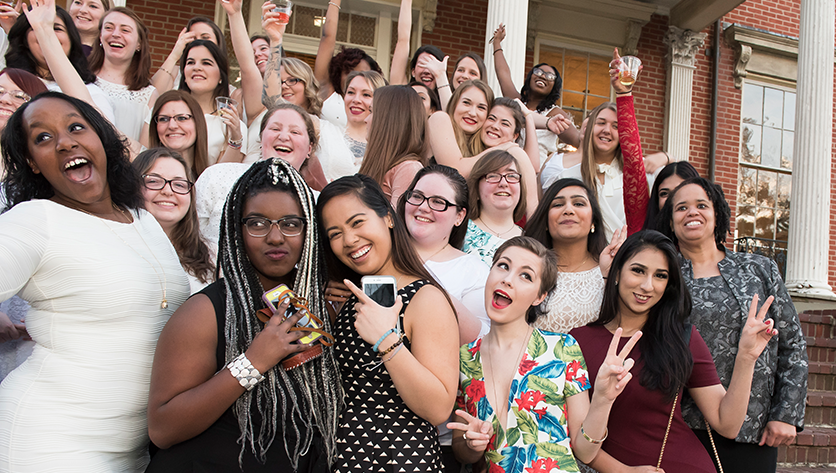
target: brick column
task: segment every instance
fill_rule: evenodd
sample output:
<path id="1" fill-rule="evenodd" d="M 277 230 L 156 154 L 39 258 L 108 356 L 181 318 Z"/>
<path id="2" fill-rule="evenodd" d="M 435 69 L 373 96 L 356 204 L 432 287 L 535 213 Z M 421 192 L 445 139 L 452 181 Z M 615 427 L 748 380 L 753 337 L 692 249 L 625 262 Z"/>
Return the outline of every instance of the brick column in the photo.
<path id="1" fill-rule="evenodd" d="M 698 33 L 688 30 L 683 30 L 675 26 L 670 26 L 664 38 L 664 42 L 668 47 L 667 62 L 668 78 L 667 82 L 664 136 L 664 147 L 674 160 L 687 160 L 690 154 L 690 140 L 691 110 L 694 66 L 696 54 L 703 44 L 706 37 L 706 33 Z"/>
<path id="2" fill-rule="evenodd" d="M 528 15 L 528 0 L 489 0 L 486 28 L 486 40 L 484 57 L 486 68 L 488 72 L 488 83 L 497 95 L 501 95 L 499 84 L 496 78 L 493 57 L 493 46 L 487 43 L 500 23 L 505 23 L 507 34 L 502 44 L 503 52 L 511 71 L 513 82 L 519 88 L 524 82 L 526 51 L 526 46 Z"/>
<path id="3" fill-rule="evenodd" d="M 795 159 L 793 165 L 787 272 L 787 286 L 792 294 L 836 299 L 831 287 L 827 284 L 828 276 L 829 211 L 830 199 L 833 105 L 833 91 L 834 0 L 801 0 L 796 113 L 796 128 L 793 152 Z"/>

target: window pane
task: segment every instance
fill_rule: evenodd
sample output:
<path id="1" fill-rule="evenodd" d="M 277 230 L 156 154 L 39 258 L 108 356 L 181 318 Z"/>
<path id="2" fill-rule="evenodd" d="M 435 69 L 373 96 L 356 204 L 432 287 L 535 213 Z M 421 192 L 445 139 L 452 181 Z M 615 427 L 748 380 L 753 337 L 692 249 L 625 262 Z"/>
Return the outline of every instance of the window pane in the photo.
<path id="1" fill-rule="evenodd" d="M 592 96 L 587 96 L 587 110 L 591 110 L 603 103 L 608 101 L 608 98 Z M 580 124 L 577 121 L 576 124 Z"/>
<path id="2" fill-rule="evenodd" d="M 775 208 L 775 199 L 777 195 L 777 184 L 776 173 L 762 170 L 758 170 L 758 179 L 757 206 Z"/>
<path id="3" fill-rule="evenodd" d="M 315 25 L 314 21 L 315 17 L 325 15 L 321 9 L 307 7 L 299 5 L 294 5 L 292 18 L 295 18 L 294 23 L 294 29 L 293 33 L 299 35 L 316 38 L 320 37 L 321 28 Z"/>
<path id="4" fill-rule="evenodd" d="M 735 227 L 737 232 L 737 237 L 750 236 L 754 236 L 754 206 L 739 205 L 738 208 L 738 214 Z"/>
<path id="5" fill-rule="evenodd" d="M 337 26 L 337 33 L 336 38 L 338 42 L 348 42 L 348 31 L 351 14 L 339 12 L 339 22 Z"/>
<path id="6" fill-rule="evenodd" d="M 760 146 L 761 136 L 761 127 L 754 125 L 744 125 L 742 135 L 742 158 L 744 162 L 757 164 L 760 163 L 760 158 L 761 150 Z"/>
<path id="7" fill-rule="evenodd" d="M 752 83 L 745 83 L 743 91 L 743 105 L 741 115 L 743 123 L 754 124 L 761 124 L 763 120 L 761 120 L 763 108 L 763 87 L 751 84 Z"/>
<path id="8" fill-rule="evenodd" d="M 367 46 L 374 46 L 376 31 L 376 19 L 369 17 L 357 15 L 351 15 L 351 32 L 350 43 L 359 44 Z"/>
<path id="9" fill-rule="evenodd" d="M 762 165 L 776 168 L 780 167 L 781 146 L 782 130 L 764 126 L 762 130 L 763 135 L 762 139 L 761 162 Z"/>
<path id="10" fill-rule="evenodd" d="M 787 130 L 794 130 L 795 120 L 796 94 L 793 92 L 786 92 L 784 95 L 784 105 L 783 128 Z"/>
<path id="11" fill-rule="evenodd" d="M 764 108 L 763 121 L 765 126 L 782 127 L 783 109 L 783 91 L 776 89 L 765 87 L 764 91 L 763 110 Z"/>
<path id="12" fill-rule="evenodd" d="M 591 94 L 608 97 L 610 93 L 609 66 L 610 58 L 590 55 L 589 64 L 589 93 Z"/>
<path id="13" fill-rule="evenodd" d="M 551 48 L 547 46 L 541 46 L 538 63 L 546 63 L 554 66 L 561 75 L 564 81 L 564 89 L 565 85 L 566 75 L 563 66 L 563 48 Z"/>
<path id="14" fill-rule="evenodd" d="M 777 219 L 775 239 L 785 242 L 788 241 L 788 233 L 790 213 L 789 210 L 779 210 L 777 213 Z M 785 247 L 785 245 L 781 245 L 779 246 Z"/>
<path id="15" fill-rule="evenodd" d="M 755 236 L 759 238 L 774 239 L 774 234 L 775 210 L 768 208 L 758 208 L 756 213 L 755 232 Z"/>
<path id="16" fill-rule="evenodd" d="M 780 167 L 782 168 L 792 170 L 793 155 L 794 133 L 793 131 L 783 131 L 782 153 Z"/>
<path id="17" fill-rule="evenodd" d="M 790 209 L 791 182 L 791 175 L 785 174 L 778 174 L 777 183 L 777 208 L 782 209 Z"/>
<path id="18" fill-rule="evenodd" d="M 581 54 L 567 50 L 565 54 L 565 72 L 562 76 L 563 82 L 563 89 L 584 93 L 588 92 L 586 83 L 587 75 L 587 66 L 588 56 L 585 54 Z"/>
<path id="19" fill-rule="evenodd" d="M 754 205 L 756 200 L 755 197 L 755 190 L 756 170 L 751 168 L 744 167 L 740 167 L 740 176 L 737 199 L 740 204 L 749 205 Z"/>
<path id="20" fill-rule="evenodd" d="M 562 99 L 564 109 L 570 108 L 580 110 L 584 110 L 584 95 L 580 93 L 570 92 L 564 91 Z"/>

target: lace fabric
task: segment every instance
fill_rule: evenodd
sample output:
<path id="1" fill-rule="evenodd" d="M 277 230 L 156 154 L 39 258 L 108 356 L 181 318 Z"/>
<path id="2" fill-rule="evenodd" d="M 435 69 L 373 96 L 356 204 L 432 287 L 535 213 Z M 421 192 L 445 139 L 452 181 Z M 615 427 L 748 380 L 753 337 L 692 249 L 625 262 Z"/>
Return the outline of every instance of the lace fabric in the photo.
<path id="1" fill-rule="evenodd" d="M 546 313 L 537 319 L 534 325 L 540 329 L 558 333 L 567 333 L 572 329 L 586 325 L 598 318 L 603 299 L 604 281 L 600 268 L 596 266 L 592 270 L 571 273 L 567 272 L 558 272 L 557 285 L 540 307 Z"/>

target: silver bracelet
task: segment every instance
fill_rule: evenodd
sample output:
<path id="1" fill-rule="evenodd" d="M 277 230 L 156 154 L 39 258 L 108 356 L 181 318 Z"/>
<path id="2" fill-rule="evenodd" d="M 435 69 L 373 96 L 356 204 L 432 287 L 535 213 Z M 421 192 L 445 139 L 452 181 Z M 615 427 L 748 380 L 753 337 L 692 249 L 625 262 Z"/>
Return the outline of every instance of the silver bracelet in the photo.
<path id="1" fill-rule="evenodd" d="M 226 367 L 230 372 L 238 381 L 240 385 L 248 391 L 252 390 L 256 385 L 265 379 L 263 375 L 253 366 L 244 353 L 242 353 L 226 366 Z"/>

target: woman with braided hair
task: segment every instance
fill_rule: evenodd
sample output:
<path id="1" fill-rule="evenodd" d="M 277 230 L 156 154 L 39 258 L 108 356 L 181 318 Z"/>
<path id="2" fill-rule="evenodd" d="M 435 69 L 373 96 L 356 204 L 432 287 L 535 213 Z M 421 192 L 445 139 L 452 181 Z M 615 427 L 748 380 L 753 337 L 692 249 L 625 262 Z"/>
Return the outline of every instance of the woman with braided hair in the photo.
<path id="1" fill-rule="evenodd" d="M 225 276 L 185 302 L 163 330 L 154 360 L 148 414 L 150 439 L 162 449 L 152 460 L 148 472 L 180 472 L 203 466 L 207 471 L 292 472 L 326 471 L 336 457 L 335 434 L 343 395 L 337 366 L 331 349 L 315 341 L 305 345 L 299 340 L 311 333 L 290 330 L 301 319 L 301 311 L 283 321 L 281 316 L 272 317 L 264 324 L 259 319 L 266 306 L 261 297 L 264 292 L 284 283 L 306 302 L 309 313 L 321 319 L 325 332 L 332 332 L 321 293 L 324 282 L 322 255 L 312 192 L 295 169 L 283 159 L 273 158 L 257 162 L 239 178 L 228 197 L 222 218 L 217 269 Z M 322 353 L 290 369 L 282 360 L 301 353 L 307 355 L 312 347 Z M 285 314 L 287 302 L 280 304 L 276 314 Z"/>

